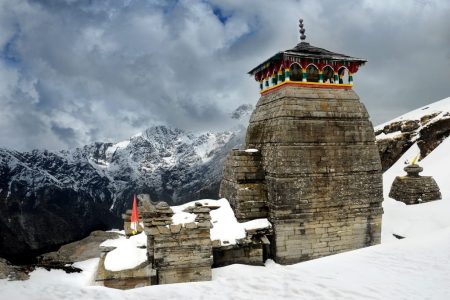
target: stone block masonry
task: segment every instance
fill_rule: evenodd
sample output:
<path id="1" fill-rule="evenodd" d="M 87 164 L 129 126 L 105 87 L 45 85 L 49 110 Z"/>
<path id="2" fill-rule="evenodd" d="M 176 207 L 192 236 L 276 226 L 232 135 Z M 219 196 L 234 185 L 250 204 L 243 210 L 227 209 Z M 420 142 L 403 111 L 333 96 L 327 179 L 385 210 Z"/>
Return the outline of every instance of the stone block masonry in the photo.
<path id="1" fill-rule="evenodd" d="M 434 179 L 430 176 L 420 176 L 419 173 L 424 170 L 418 164 L 413 164 L 404 168 L 405 172 L 407 172 L 407 176 L 397 176 L 392 184 L 389 196 L 395 200 L 403 202 L 408 205 L 413 204 L 418 204 L 442 199 L 439 187 Z"/>
<path id="2" fill-rule="evenodd" d="M 376 244 L 380 242 L 382 207 L 382 184 L 381 165 L 372 125 L 369 120 L 367 111 L 354 91 L 350 89 L 334 89 L 287 86 L 272 92 L 262 95 L 251 117 L 246 136 L 246 148 L 258 149 L 258 169 L 248 169 L 248 171 L 257 171 L 258 193 L 253 193 L 252 200 L 237 192 L 247 183 L 239 170 L 248 168 L 248 159 L 241 159 L 246 156 L 243 151 L 234 150 L 229 154 L 224 169 L 224 179 L 221 186 L 221 196 L 229 199 L 238 216 L 249 220 L 252 203 L 256 203 L 267 210 L 269 219 L 273 225 L 273 234 L 271 244 L 273 257 L 278 263 L 289 264 Z"/>
<path id="3" fill-rule="evenodd" d="M 157 284 L 162 284 L 211 280 L 212 250 L 210 235 L 211 222 L 210 224 L 209 208 L 203 207 L 192 207 L 189 211 L 197 215 L 194 222 L 183 224 L 172 224 L 172 218 L 173 212 L 169 206 L 164 202 L 160 202 L 149 211 L 143 212 L 144 226 L 148 242 L 147 248 L 149 261 L 156 271 L 157 280 Z"/>
<path id="4" fill-rule="evenodd" d="M 233 149 L 229 154 L 224 168 L 223 179 L 218 196 L 228 199 L 235 213 L 236 218 L 242 222 L 259 218 L 267 218 L 268 214 L 267 198 L 266 197 L 267 193 L 264 181 L 265 177 L 261 159 L 261 155 L 259 151 L 248 151 Z"/>

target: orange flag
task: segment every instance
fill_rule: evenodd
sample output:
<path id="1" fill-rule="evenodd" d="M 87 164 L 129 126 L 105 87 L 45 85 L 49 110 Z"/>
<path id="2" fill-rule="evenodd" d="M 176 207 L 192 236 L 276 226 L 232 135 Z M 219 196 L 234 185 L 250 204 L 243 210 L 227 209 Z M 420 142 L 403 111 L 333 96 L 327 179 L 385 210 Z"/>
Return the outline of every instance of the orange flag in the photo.
<path id="1" fill-rule="evenodd" d="M 136 199 L 136 195 L 134 195 L 133 205 L 132 209 L 131 220 L 130 228 L 132 229 L 132 233 L 135 234 L 137 233 L 139 217 L 138 214 L 137 203 Z"/>

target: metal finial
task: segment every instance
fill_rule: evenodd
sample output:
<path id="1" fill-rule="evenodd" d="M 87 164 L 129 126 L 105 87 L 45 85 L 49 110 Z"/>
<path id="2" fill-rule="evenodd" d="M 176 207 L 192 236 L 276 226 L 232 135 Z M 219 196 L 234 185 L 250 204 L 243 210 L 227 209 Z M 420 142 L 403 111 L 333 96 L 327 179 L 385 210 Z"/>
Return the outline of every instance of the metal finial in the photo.
<path id="1" fill-rule="evenodd" d="M 299 25 L 300 31 L 299 29 L 300 35 L 300 40 L 303 41 L 306 39 L 304 26 L 303 23 L 303 19 L 299 19 Z"/>

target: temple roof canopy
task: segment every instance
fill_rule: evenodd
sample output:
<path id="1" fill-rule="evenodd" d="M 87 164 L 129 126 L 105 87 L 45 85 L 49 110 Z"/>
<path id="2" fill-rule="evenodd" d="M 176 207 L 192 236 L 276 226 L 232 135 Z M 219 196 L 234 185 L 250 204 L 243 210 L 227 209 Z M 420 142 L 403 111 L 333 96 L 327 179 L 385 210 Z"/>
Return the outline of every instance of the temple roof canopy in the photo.
<path id="1" fill-rule="evenodd" d="M 286 85 L 294 85 L 298 87 L 331 88 L 348 89 L 352 87 L 353 83 L 353 74 L 357 72 L 360 66 L 364 65 L 367 61 L 364 59 L 353 57 L 310 45 L 306 40 L 305 30 L 302 18 L 299 22 L 300 41 L 294 48 L 279 52 L 269 58 L 247 73 L 253 75 L 255 80 L 259 83 L 260 93 L 267 93 Z M 346 76 L 348 79 L 347 83 L 344 82 Z"/>
<path id="2" fill-rule="evenodd" d="M 306 42 L 302 41 L 293 48 L 291 49 L 279 52 L 248 72 L 248 74 L 253 75 L 262 70 L 266 69 L 270 63 L 278 63 L 285 60 L 295 60 L 295 58 L 300 59 L 302 58 L 307 59 L 341 62 L 351 62 L 356 63 L 359 65 L 363 65 L 368 60 L 353 57 L 321 48 L 313 46 Z"/>

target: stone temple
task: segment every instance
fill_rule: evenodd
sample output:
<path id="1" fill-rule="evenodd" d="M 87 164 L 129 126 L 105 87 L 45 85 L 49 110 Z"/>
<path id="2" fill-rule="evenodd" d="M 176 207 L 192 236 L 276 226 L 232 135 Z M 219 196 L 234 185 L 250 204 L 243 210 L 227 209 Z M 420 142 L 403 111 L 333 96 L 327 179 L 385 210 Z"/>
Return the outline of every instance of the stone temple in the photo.
<path id="1" fill-rule="evenodd" d="M 234 149 L 229 153 L 224 169 L 224 176 L 220 189 L 220 196 L 228 199 L 240 221 L 267 217 L 273 226 L 268 257 L 282 264 L 294 263 L 380 243 L 383 195 L 381 165 L 373 129 L 366 109 L 353 89 L 353 76 L 366 61 L 313 46 L 305 41 L 303 21 L 300 20 L 301 41 L 294 48 L 277 53 L 248 72 L 259 82 L 260 98 L 253 113 L 246 133 L 245 150 Z"/>
<path id="2" fill-rule="evenodd" d="M 352 88 L 353 74 L 367 61 L 312 46 L 305 41 L 303 24 L 300 20 L 301 42 L 294 48 L 276 54 L 249 72 L 260 84 L 261 96 L 248 126 L 244 150 L 232 149 L 225 163 L 220 195 L 226 199 L 193 201 L 179 206 L 169 207 L 165 202 L 151 203 L 149 195 L 137 195 L 140 202 L 140 234 L 132 236 L 130 212 L 123 214 L 125 234 L 131 237 L 106 241 L 100 245 L 102 251 L 95 279 L 96 284 L 123 289 L 162 284 L 211 280 L 212 274 L 211 268 L 234 264 L 264 265 L 266 259 L 271 258 L 282 264 L 294 263 L 380 243 L 382 208 L 382 184 L 381 165 L 373 129 L 367 111 Z M 133 264 L 122 258 L 124 246 L 127 254 L 132 250 Z"/>

